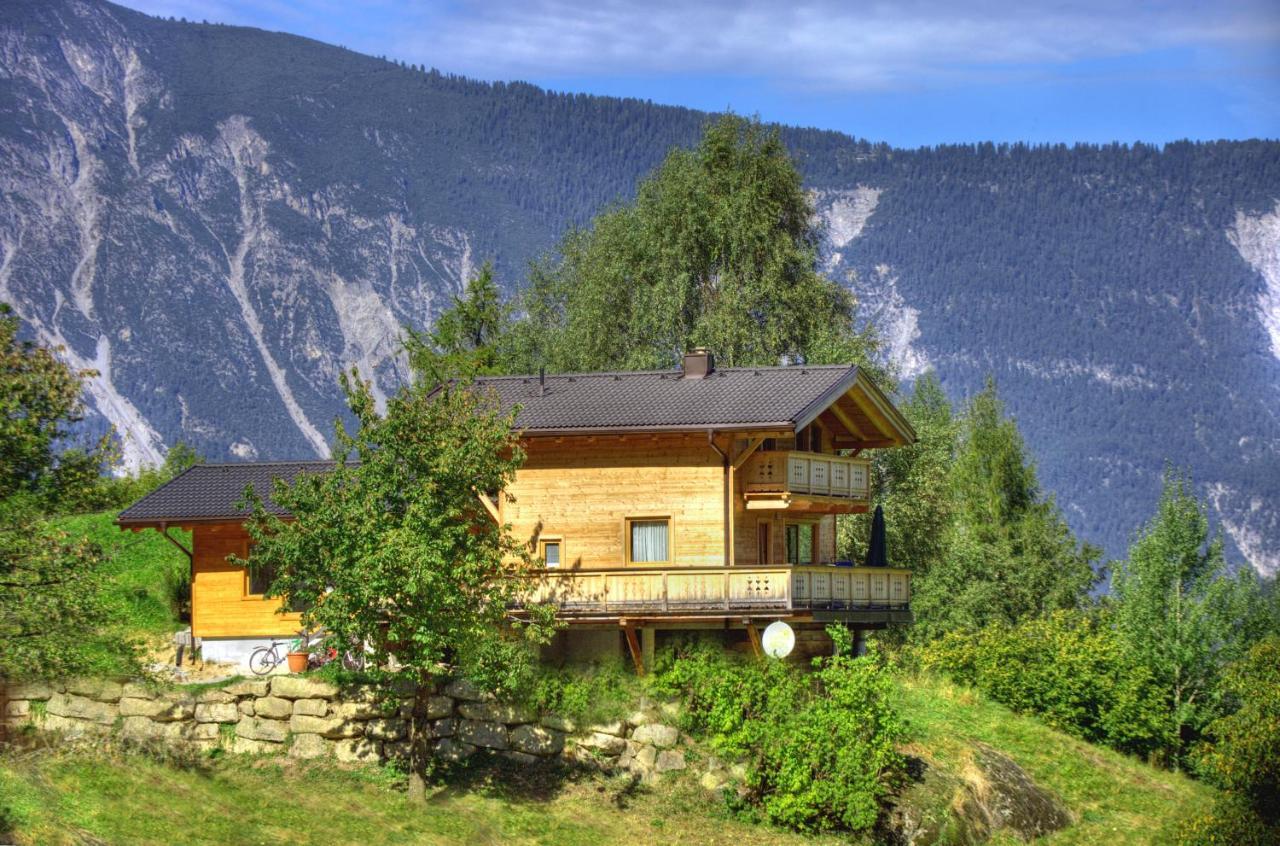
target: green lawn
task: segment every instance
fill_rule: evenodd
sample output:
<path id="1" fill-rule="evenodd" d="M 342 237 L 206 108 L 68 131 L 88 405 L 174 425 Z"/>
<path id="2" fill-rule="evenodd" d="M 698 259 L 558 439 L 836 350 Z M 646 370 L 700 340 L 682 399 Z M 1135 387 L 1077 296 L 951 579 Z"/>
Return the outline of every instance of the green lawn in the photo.
<path id="1" fill-rule="evenodd" d="M 129 628 L 141 635 L 165 635 L 181 628 L 166 594 L 166 573 L 185 573 L 190 565 L 187 558 L 155 530 L 136 532 L 121 531 L 114 523 L 116 512 L 104 512 L 59 518 L 56 525 L 75 535 L 87 537 L 103 548 L 106 558 L 104 569 L 109 595 L 118 603 Z M 190 549 L 190 534 L 180 530 L 170 530 L 172 535 Z"/>
<path id="2" fill-rule="evenodd" d="M 624 789 L 622 781 L 594 777 L 563 783 L 512 771 L 513 788 L 470 783 L 435 793 L 425 805 L 411 802 L 383 769 L 344 770 L 334 765 L 237 759 L 214 762 L 187 770 L 136 756 L 99 757 L 86 752 L 53 752 L 0 758 L 0 842 L 46 846 L 87 843 L 136 846 L 183 844 L 313 844 L 317 846 L 400 844 L 554 844 L 596 846 L 606 843 L 755 845 L 834 844 L 841 840 L 807 838 L 734 820 L 696 787 L 676 781 L 633 793 Z M 10 832 L 4 832 L 6 800 Z"/>
<path id="3" fill-rule="evenodd" d="M 1214 789 L 1180 774 L 1154 768 L 1136 759 L 1078 740 L 1048 727 L 1032 717 L 1017 715 L 971 690 L 932 678 L 903 678 L 899 685 L 900 708 L 914 737 L 913 751 L 945 768 L 960 769 L 971 741 L 983 741 L 1009 755 L 1041 785 L 1061 796 L 1079 822 L 1038 842 L 1055 846 L 1074 844 L 1168 844 L 1178 814 L 1213 803 Z"/>

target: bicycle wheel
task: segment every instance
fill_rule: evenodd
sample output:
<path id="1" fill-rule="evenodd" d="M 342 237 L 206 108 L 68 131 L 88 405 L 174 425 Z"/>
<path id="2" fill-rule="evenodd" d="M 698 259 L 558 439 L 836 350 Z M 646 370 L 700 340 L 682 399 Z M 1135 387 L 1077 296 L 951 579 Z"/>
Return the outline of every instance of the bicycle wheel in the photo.
<path id="1" fill-rule="evenodd" d="M 265 646 L 257 648 L 251 655 L 249 661 L 249 668 L 256 675 L 266 675 L 280 662 L 274 648 Z"/>

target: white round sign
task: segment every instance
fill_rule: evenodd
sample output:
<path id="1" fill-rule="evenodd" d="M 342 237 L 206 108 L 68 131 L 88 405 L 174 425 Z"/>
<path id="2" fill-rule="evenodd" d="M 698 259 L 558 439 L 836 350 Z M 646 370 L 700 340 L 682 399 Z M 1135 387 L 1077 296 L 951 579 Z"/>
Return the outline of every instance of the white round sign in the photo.
<path id="1" fill-rule="evenodd" d="M 761 643 L 763 651 L 768 655 L 775 658 L 784 658 L 791 653 L 795 645 L 795 634 L 792 628 L 785 622 L 778 620 L 767 626 L 762 634 Z"/>

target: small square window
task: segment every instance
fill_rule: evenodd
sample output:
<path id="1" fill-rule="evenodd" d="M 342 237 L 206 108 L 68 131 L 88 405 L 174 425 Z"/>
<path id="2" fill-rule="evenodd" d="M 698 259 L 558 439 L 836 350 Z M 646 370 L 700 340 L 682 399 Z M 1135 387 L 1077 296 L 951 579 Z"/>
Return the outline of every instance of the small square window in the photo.
<path id="1" fill-rule="evenodd" d="M 541 556 L 547 568 L 557 568 L 561 566 L 562 556 L 561 540 L 546 540 L 541 542 Z"/>
<path id="2" fill-rule="evenodd" d="M 670 520 L 665 518 L 628 519 L 628 562 L 633 563 L 666 563 L 670 561 Z"/>

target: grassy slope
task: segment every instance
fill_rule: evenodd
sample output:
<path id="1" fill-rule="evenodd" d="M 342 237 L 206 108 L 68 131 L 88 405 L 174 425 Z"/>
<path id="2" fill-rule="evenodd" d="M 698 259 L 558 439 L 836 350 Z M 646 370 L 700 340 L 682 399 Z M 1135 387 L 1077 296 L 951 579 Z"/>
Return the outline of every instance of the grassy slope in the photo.
<path id="1" fill-rule="evenodd" d="M 1207 806 L 1212 800 L 1214 790 L 1181 774 L 1151 768 L 1138 760 L 1071 737 L 1047 727 L 1032 717 L 1017 715 L 973 691 L 931 678 L 906 678 L 899 685 L 900 707 L 914 735 L 916 753 L 947 769 L 959 769 L 971 741 L 982 741 L 1004 752 L 1026 769 L 1036 782 L 1061 796 L 1079 822 L 1039 842 L 1056 846 L 1103 843 L 1154 844 L 1170 842 L 1171 827 L 1177 815 L 1191 809 Z"/>
<path id="2" fill-rule="evenodd" d="M 109 595 L 118 602 L 131 630 L 144 635 L 164 635 L 182 627 L 175 617 L 165 591 L 165 572 L 183 572 L 189 565 L 184 555 L 155 531 L 125 532 L 114 525 L 115 511 L 60 518 L 57 522 L 59 526 L 75 535 L 84 535 L 102 547 L 106 555 L 104 574 L 109 585 Z M 190 548 L 190 533 L 171 529 L 172 535 Z"/>
<path id="3" fill-rule="evenodd" d="M 413 804 L 376 769 L 343 770 L 331 765 L 228 760 L 198 770 L 182 770 L 137 757 L 108 760 L 70 753 L 0 760 L 0 797 L 10 796 L 12 837 L 17 844 L 66 844 L 89 842 L 113 844 L 297 844 L 378 846 L 382 844 L 555 844 L 593 846 L 603 843 L 667 844 L 698 843 L 737 846 L 838 843 L 833 839 L 812 839 L 734 821 L 694 789 L 668 784 L 651 793 L 620 796 L 618 784 L 596 779 L 515 793 L 484 788 L 451 789 L 433 797 L 425 806 Z M 0 803 L 0 840 L 4 832 L 3 807 Z"/>
<path id="4" fill-rule="evenodd" d="M 517 774 L 515 788 L 463 782 L 436 796 L 426 807 L 412 806 L 380 769 L 345 770 L 329 765 L 223 759 L 195 769 L 178 769 L 138 757 L 102 759 L 83 753 L 55 753 L 19 758 L 0 758 L 0 798 L 8 797 L 16 843 L 70 844 L 84 831 L 109 844 L 168 844 L 176 841 L 195 844 L 286 843 L 311 844 L 565 844 L 632 843 L 811 844 L 841 843 L 839 839 L 805 838 L 729 818 L 717 803 L 686 782 L 664 783 L 652 792 L 620 793 L 620 783 L 591 778 L 578 782 L 540 784 Z M 1039 783 L 1063 797 L 1079 823 L 1039 842 L 1046 846 L 1101 843 L 1154 844 L 1168 842 L 1169 827 L 1180 812 L 1210 803 L 1212 790 L 1179 774 L 1154 769 L 1134 759 L 1076 740 L 951 684 L 927 678 L 905 678 L 899 686 L 900 705 L 913 731 L 913 752 L 946 769 L 961 769 L 971 742 L 984 741 L 1012 756 Z M 996 845 L 1021 842 L 996 838 Z M 0 834 L 5 815 L 0 801 Z"/>

